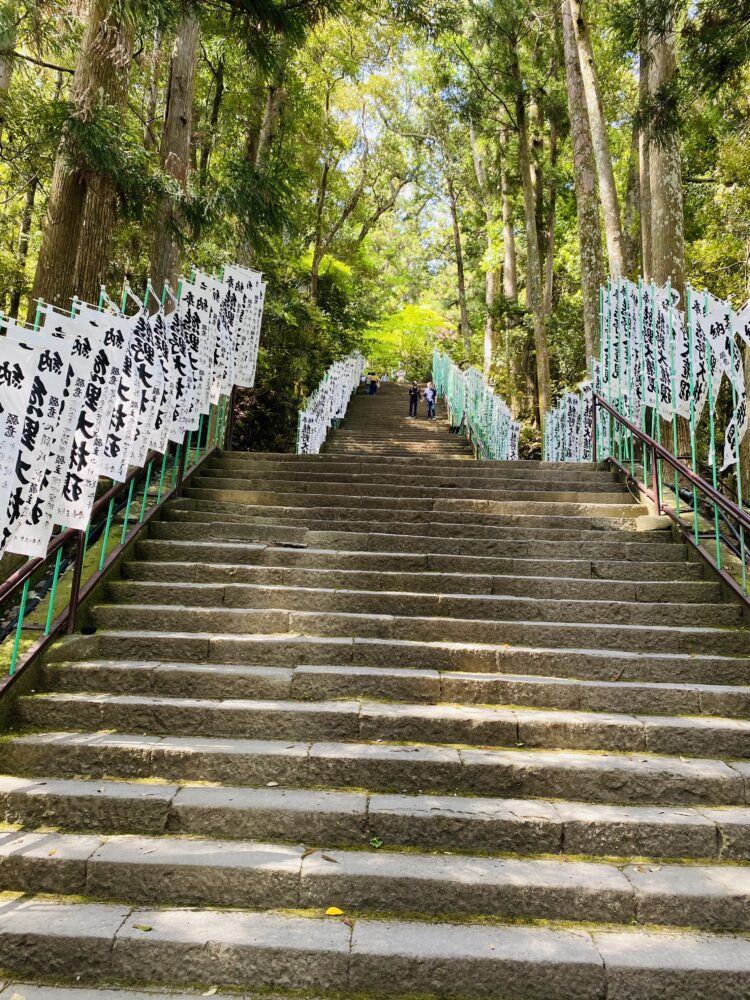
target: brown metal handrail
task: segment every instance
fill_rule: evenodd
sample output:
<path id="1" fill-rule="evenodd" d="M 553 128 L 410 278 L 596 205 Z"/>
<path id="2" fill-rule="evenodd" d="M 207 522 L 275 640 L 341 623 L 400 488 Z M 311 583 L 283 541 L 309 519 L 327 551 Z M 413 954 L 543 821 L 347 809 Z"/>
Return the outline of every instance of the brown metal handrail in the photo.
<path id="1" fill-rule="evenodd" d="M 655 489 L 651 489 L 610 454 L 605 458 L 626 477 L 626 481 L 634 485 L 655 504 L 658 514 L 668 516 L 680 531 L 683 537 L 741 601 L 750 609 L 750 599 L 744 590 L 732 576 L 724 570 L 705 548 L 696 543 L 691 530 L 677 514 L 661 500 L 659 461 L 665 461 L 680 476 L 684 478 L 697 490 L 709 498 L 712 504 L 721 509 L 726 516 L 735 520 L 744 528 L 750 529 L 750 515 L 730 499 L 724 495 L 621 413 L 598 393 L 594 392 L 592 412 L 592 451 L 595 462 L 597 457 L 597 407 L 601 407 L 641 442 L 644 448 L 650 451 L 655 480 Z"/>

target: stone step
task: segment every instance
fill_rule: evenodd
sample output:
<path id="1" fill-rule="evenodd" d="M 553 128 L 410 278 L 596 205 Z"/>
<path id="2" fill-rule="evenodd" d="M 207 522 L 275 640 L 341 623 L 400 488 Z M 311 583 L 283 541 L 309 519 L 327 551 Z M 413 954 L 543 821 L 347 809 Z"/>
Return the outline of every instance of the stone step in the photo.
<path id="1" fill-rule="evenodd" d="M 504 747 L 553 748 L 614 751 L 620 753 L 677 754 L 687 757 L 750 758 L 750 720 L 712 716 L 655 716 L 573 710 L 438 704 L 433 705 L 351 700 L 313 701 L 193 697 L 168 697 L 145 694 L 51 692 L 20 697 L 16 708 L 22 723 L 37 729 L 63 729 L 74 720 L 77 728 L 94 731 L 109 730 L 188 736 L 269 739 L 393 741 Z"/>
<path id="2" fill-rule="evenodd" d="M 694 927 L 716 931 L 750 931 L 750 868 L 733 865 L 702 866 L 598 863 L 554 860 L 401 853 L 393 851 L 304 850 L 303 846 L 258 843 L 253 841 L 122 835 L 111 836 L 29 832 L 16 829 L 0 834 L 0 886 L 3 891 L 87 896 L 141 905 L 326 909 L 332 899 L 345 903 L 347 910 L 400 914 L 417 912 L 426 916 L 490 916 L 529 920 L 557 920 Z"/>
<path id="3" fill-rule="evenodd" d="M 622 493 L 627 488 L 605 473 L 594 473 L 584 478 L 570 476 L 553 480 L 546 478 L 530 479 L 519 473 L 514 475 L 485 472 L 478 476 L 468 472 L 451 475 L 441 474 L 424 477 L 418 469 L 409 473 L 346 471 L 337 470 L 322 472 L 300 471 L 294 472 L 283 469 L 267 468 L 257 471 L 252 466 L 247 471 L 234 467 L 216 463 L 207 467 L 201 466 L 200 475 L 196 481 L 208 486 L 248 489 L 259 483 L 268 488 L 273 484 L 282 484 L 287 490 L 299 486 L 302 491 L 320 492 L 323 488 L 339 493 L 352 486 L 361 486 L 365 492 L 377 492 L 386 486 L 407 495 L 410 488 L 422 488 L 439 492 L 445 489 L 460 490 L 470 496 L 474 490 L 527 491 L 532 483 L 535 491 L 558 492 L 563 481 L 571 492 L 579 492 L 583 486 L 585 492 Z"/>
<path id="4" fill-rule="evenodd" d="M 91 611 L 90 620 L 95 627 L 107 630 L 133 630 L 154 634 L 178 632 L 212 637 L 219 648 L 230 648 L 237 637 L 248 634 L 289 632 L 323 637 L 350 636 L 432 642 L 437 631 L 443 641 L 467 643 L 506 644 L 514 646 L 602 649 L 664 653 L 699 653 L 723 656 L 748 656 L 750 633 L 744 629 L 656 625 L 618 624 L 514 619 L 510 620 L 428 617 L 334 611 L 312 611 L 289 609 L 207 608 L 178 605 L 100 604 Z"/>
<path id="5" fill-rule="evenodd" d="M 499 461 L 487 459 L 472 460 L 472 469 L 499 469 L 516 470 L 545 473 L 553 478 L 559 473 L 571 473 L 597 471 L 609 471 L 608 463 L 602 462 L 597 464 L 589 463 L 546 462 L 522 459 L 511 461 Z M 271 452 L 224 452 L 216 453 L 216 459 L 220 461 L 226 459 L 232 462 L 253 464 L 266 462 L 299 464 L 303 466 L 324 468 L 328 464 L 340 462 L 340 457 L 323 453 L 315 455 Z M 435 459 L 427 456 L 420 460 L 420 466 L 440 464 L 441 468 L 450 468 L 450 460 Z M 365 455 L 354 460 L 359 463 L 370 464 L 382 464 L 382 460 L 377 456 L 369 457 Z M 414 460 L 408 456 L 404 456 L 391 464 L 410 465 Z"/>
<path id="6" fill-rule="evenodd" d="M 560 530 L 596 533 L 595 537 L 620 536 L 626 531 L 631 541 L 670 540 L 669 523 L 666 518 L 655 518 L 650 516 L 618 518 L 575 515 L 538 515 L 526 513 L 522 509 L 514 513 L 492 514 L 473 511 L 440 510 L 437 516 L 432 510 L 413 508 L 407 500 L 398 507 L 398 522 L 426 525 L 437 523 L 455 526 L 512 527 L 535 531 L 535 537 L 546 537 L 546 532 Z M 244 517 L 280 517 L 294 521 L 301 518 L 333 519 L 337 521 L 367 519 L 369 523 L 394 522 L 394 510 L 392 506 L 383 508 L 369 507 L 365 513 L 360 507 L 330 506 L 317 506 L 313 511 L 309 507 L 248 504 L 215 500 L 200 500 L 183 496 L 179 500 L 168 503 L 167 508 L 201 510 L 222 513 L 238 514 Z"/>
<path id="7" fill-rule="evenodd" d="M 506 539 L 454 538 L 418 534 L 418 525 L 412 534 L 377 532 L 359 533 L 343 529 L 327 532 L 302 529 L 269 527 L 221 520 L 227 515 L 195 512 L 191 521 L 161 521 L 150 525 L 151 538 L 168 540 L 217 538 L 259 540 L 259 532 L 305 532 L 279 538 L 279 544 L 305 544 L 310 547 L 334 549 L 338 551 L 362 551 L 375 546 L 378 551 L 412 552 L 426 554 L 482 556 L 495 555 L 507 558 L 544 559 L 639 560 L 677 562 L 686 560 L 686 546 L 669 541 L 652 541 L 648 546 L 631 540 L 628 534 L 622 541 L 553 541 L 529 539 L 510 540 Z"/>
<path id="8" fill-rule="evenodd" d="M 196 564 L 191 562 L 129 561 L 123 566 L 123 575 L 128 580 L 183 583 L 192 582 L 298 586 L 370 591 L 391 591 L 511 595 L 553 599 L 563 594 L 570 599 L 600 599 L 604 594 L 608 600 L 639 602 L 712 603 L 722 600 L 719 584 L 706 580 L 651 581 L 609 581 L 548 576 L 527 576 L 425 572 L 369 571 L 365 569 L 326 569 L 249 565 Z"/>
<path id="9" fill-rule="evenodd" d="M 654 1000 L 668 996 L 697 1000 L 709 996 L 745 996 L 750 988 L 750 942 L 742 938 L 691 932 L 616 929 L 596 931 L 516 926 L 437 923 L 402 920 L 339 919 L 236 910 L 132 909 L 116 904 L 47 901 L 11 896 L 0 911 L 0 963 L 13 974 L 100 977 L 167 985 L 222 982 L 230 986 L 337 991 L 345 995 L 370 989 L 374 981 L 386 985 L 387 992 L 425 992 L 445 996 L 468 996 L 519 998 L 542 1000 L 599 1000 L 606 994 L 613 1000 L 637 995 L 640 1000 Z"/>
<path id="10" fill-rule="evenodd" d="M 614 483 L 604 488 L 593 486 L 584 490 L 562 490 L 549 483 L 546 489 L 533 488 L 527 483 L 524 489 L 510 485 L 502 489 L 478 489 L 426 486 L 407 486 L 378 482 L 374 484 L 363 484 L 356 482 L 333 482 L 319 483 L 289 482 L 283 477 L 269 479 L 265 477 L 256 479 L 206 477 L 198 475 L 191 481 L 191 489 L 200 493 L 222 491 L 232 495 L 238 493 L 263 497 L 269 494 L 311 496 L 329 498 L 335 496 L 373 498 L 394 498 L 399 500 L 428 499 L 438 502 L 443 500 L 512 502 L 517 503 L 541 501 L 547 503 L 635 504 L 634 498 L 627 490 Z"/>
<path id="11" fill-rule="evenodd" d="M 330 516 L 319 517 L 317 509 L 303 508 L 287 514 L 288 508 L 279 513 L 256 514 L 254 507 L 219 510 L 213 508 L 232 506 L 197 502 L 184 499 L 167 507 L 162 518 L 169 521 L 218 522 L 230 522 L 242 524 L 280 525 L 305 528 L 312 531 L 369 533 L 376 532 L 384 534 L 455 538 L 501 540 L 578 541 L 612 543 L 626 542 L 645 545 L 671 543 L 670 535 L 663 531 L 645 532 L 633 531 L 626 534 L 622 531 L 593 529 L 585 530 L 545 528 L 538 526 L 496 526 L 448 521 L 404 520 L 394 518 L 392 510 L 378 515 L 363 517 L 363 512 L 355 508 L 350 511 L 353 516 L 340 519 L 334 511 Z"/>
<path id="12" fill-rule="evenodd" d="M 255 583 L 223 583 L 119 581 L 105 585 L 106 600 L 120 605 L 175 604 L 185 607 L 232 609 L 287 609 L 365 614 L 492 620 L 532 620 L 536 617 L 547 622 L 579 622 L 654 625 L 667 620 L 673 625 L 720 626 L 741 626 L 743 612 L 739 604 L 699 603 L 678 603 L 676 599 L 655 603 L 605 599 L 607 588 L 602 585 L 597 598 L 576 599 L 564 590 L 557 590 L 557 598 L 495 594 L 466 594 L 352 589 Z"/>
<path id="13" fill-rule="evenodd" d="M 245 787 L 182 783 L 178 785 L 130 780 L 58 779 L 0 776 L 0 812 L 5 822 L 28 829 L 55 827 L 78 833 L 161 835 L 167 832 L 185 836 L 300 843 L 366 847 L 375 839 L 391 849 L 402 847 L 455 851 L 459 842 L 462 850 L 501 855 L 506 854 L 681 859 L 729 862 L 750 861 L 750 808 L 740 807 L 610 805 L 597 803 L 469 796 L 299 789 L 272 783 L 267 787 Z M 271 772 L 267 770 L 259 778 L 266 779 Z"/>
<path id="14" fill-rule="evenodd" d="M 290 480 L 323 481 L 336 478 L 341 474 L 366 477 L 365 481 L 406 482 L 432 482 L 436 480 L 458 486 L 466 482 L 499 482 L 507 480 L 526 483 L 533 482 L 547 483 L 551 480 L 577 485 L 592 483 L 611 483 L 616 481 L 612 472 L 604 468 L 596 469 L 592 466 L 572 464 L 560 466 L 551 478 L 549 471 L 537 467 L 539 463 L 527 462 L 524 468 L 504 462 L 487 463 L 473 462 L 469 468 L 464 462 L 456 463 L 448 460 L 444 463 L 420 462 L 418 469 L 408 467 L 394 472 L 392 462 L 365 462 L 359 459 L 330 459 L 323 462 L 302 464 L 296 456 L 283 454 L 257 459 L 250 453 L 225 453 L 217 458 L 210 457 L 202 467 L 202 473 L 209 475 L 222 472 L 234 475 L 250 475 L 263 478 L 269 473 L 285 476 Z"/>
<path id="15" fill-rule="evenodd" d="M 94 635 L 78 636 L 58 644 L 47 655 L 48 661 L 98 657 L 131 661 L 140 659 L 161 663 L 176 661 L 209 664 L 294 666 L 300 664 L 354 664 L 360 666 L 395 666 L 416 669 L 438 669 L 576 677 L 594 680 L 727 684 L 750 684 L 750 660 L 745 656 L 734 657 L 705 654 L 654 653 L 607 649 L 569 649 L 442 641 L 341 636 L 326 637 L 276 633 L 235 636 L 216 636 L 183 632 L 150 632 L 127 630 L 100 630 Z"/>
<path id="16" fill-rule="evenodd" d="M 583 494 L 571 494 L 571 499 L 554 501 L 537 493 L 533 496 L 511 493 L 507 500 L 424 497 L 404 498 L 371 494 L 355 495 L 315 493 L 293 493 L 264 490 L 255 491 L 186 487 L 183 491 L 186 497 L 254 505 L 291 506 L 333 506 L 400 509 L 406 498 L 410 508 L 439 512 L 476 512 L 502 515 L 518 513 L 521 504 L 525 513 L 534 515 L 581 516 L 627 518 L 638 518 L 648 513 L 646 508 L 634 502 L 623 502 L 619 493 L 609 501 L 607 494 L 592 494 L 588 501 Z"/>
<path id="17" fill-rule="evenodd" d="M 176 538 L 162 539 L 154 537 L 137 542 L 136 553 L 142 558 L 195 563 L 197 577 L 204 565 L 220 564 L 229 567 L 255 565 L 346 570 L 354 564 L 366 571 L 407 571 L 530 576 L 574 577 L 580 579 L 652 581 L 687 579 L 697 580 L 706 578 L 703 563 L 683 561 L 665 563 L 644 560 L 526 559 L 432 553 L 399 553 L 384 549 L 384 535 L 373 535 L 371 542 L 372 548 L 362 551 L 328 549 L 308 546 L 303 549 L 272 547 L 266 545 L 226 541 L 218 542 Z"/>
<path id="18" fill-rule="evenodd" d="M 495 705 L 501 704 L 599 712 L 617 712 L 626 704 L 632 712 L 643 714 L 740 717 L 750 717 L 750 686 L 588 680 L 548 676 L 520 675 L 396 667 L 374 667 L 349 664 L 303 664 L 292 667 L 227 664 L 162 663 L 146 661 L 87 660 L 45 664 L 44 685 L 47 690 L 74 692 L 101 691 L 174 697 L 330 700 L 337 698 L 372 698 L 417 702 Z"/>
<path id="19" fill-rule="evenodd" d="M 464 749 L 460 747 L 413 744 L 326 742 L 119 734 L 58 731 L 16 736 L 0 745 L 0 766 L 9 773 L 35 777 L 72 778 L 83 774 L 100 779 L 106 777 L 230 783 L 257 786 L 272 781 L 300 787 L 361 788 L 384 790 L 457 792 L 483 796 L 547 798 L 617 804 L 700 805 L 747 805 L 748 764 L 740 762 L 730 765 L 720 760 L 631 753 L 600 753 L 562 750 L 500 749 Z"/>

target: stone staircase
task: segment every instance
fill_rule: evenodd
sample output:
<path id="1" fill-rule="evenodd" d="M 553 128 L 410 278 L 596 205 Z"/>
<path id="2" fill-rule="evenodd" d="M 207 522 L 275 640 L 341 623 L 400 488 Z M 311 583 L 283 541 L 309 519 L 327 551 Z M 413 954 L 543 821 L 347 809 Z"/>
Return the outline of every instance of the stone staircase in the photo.
<path id="1" fill-rule="evenodd" d="M 355 402 L 322 456 L 227 454 L 209 461 L 131 555 L 89 616 L 94 632 L 57 643 L 36 691 L 18 699 L 16 728 L 1 741 L 0 962 L 8 981 L 0 1000 L 140 1000 L 157 995 L 325 996 L 482 997 L 510 1000 L 733 1000 L 750 997 L 750 640 L 741 611 L 608 472 L 590 467 L 471 461 L 464 440 L 448 434 L 444 418 L 408 420 L 405 389 L 394 385 Z"/>

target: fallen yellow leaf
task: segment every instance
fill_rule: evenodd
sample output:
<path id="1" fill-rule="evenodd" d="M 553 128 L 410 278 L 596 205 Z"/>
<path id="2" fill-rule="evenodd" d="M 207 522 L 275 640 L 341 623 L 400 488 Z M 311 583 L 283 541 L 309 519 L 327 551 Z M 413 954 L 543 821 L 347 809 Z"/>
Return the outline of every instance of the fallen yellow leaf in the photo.
<path id="1" fill-rule="evenodd" d="M 326 915 L 335 916 L 343 915 L 344 911 L 338 907 L 333 906 L 326 908 Z"/>

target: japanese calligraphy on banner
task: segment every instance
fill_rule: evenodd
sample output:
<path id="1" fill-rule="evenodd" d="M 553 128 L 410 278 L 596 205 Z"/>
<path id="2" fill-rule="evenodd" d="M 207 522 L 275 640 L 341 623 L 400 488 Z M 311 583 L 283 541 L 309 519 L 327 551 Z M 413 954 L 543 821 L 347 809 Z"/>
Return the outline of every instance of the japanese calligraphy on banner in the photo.
<path id="1" fill-rule="evenodd" d="M 360 353 L 356 352 L 332 364 L 314 392 L 307 398 L 304 408 L 300 411 L 298 421 L 297 454 L 318 454 L 323 443 L 334 420 L 343 418 L 353 391 L 358 385 L 366 360 Z"/>
<path id="2" fill-rule="evenodd" d="M 750 345 L 750 301 L 735 313 L 730 302 L 687 288 L 684 310 L 677 294 L 669 285 L 661 286 L 621 279 L 601 290 L 601 357 L 593 363 L 593 390 L 638 426 L 645 426 L 646 408 L 671 423 L 676 415 L 689 422 L 693 434 L 708 401 L 712 422 L 725 377 L 731 387 L 732 413 L 724 432 L 723 470 L 736 462 L 740 443 L 748 427 L 747 398 L 742 359 L 742 344 Z M 545 433 L 545 454 L 553 461 L 592 461 L 588 439 L 584 442 L 580 426 L 576 434 L 572 419 L 573 406 L 565 395 L 557 407 L 545 416 L 550 428 Z M 578 400 L 583 422 L 591 424 L 584 391 Z M 606 448 L 608 422 L 600 414 L 600 440 Z M 579 458 L 568 457 L 577 451 Z"/>
<path id="3" fill-rule="evenodd" d="M 44 555 L 54 526 L 86 529 L 101 475 L 123 482 L 130 467 L 143 465 L 150 450 L 161 452 L 199 428 L 202 417 L 237 384 L 252 386 L 255 374 L 265 289 L 260 273 L 230 265 L 221 278 L 199 272 L 183 282 L 171 313 L 161 308 L 152 316 L 130 292 L 139 309 L 133 316 L 118 312 L 104 293 L 105 311 L 74 300 L 73 313 L 67 314 L 40 304 L 35 330 L 7 319 L 0 324 L 0 549 L 31 556 Z"/>

